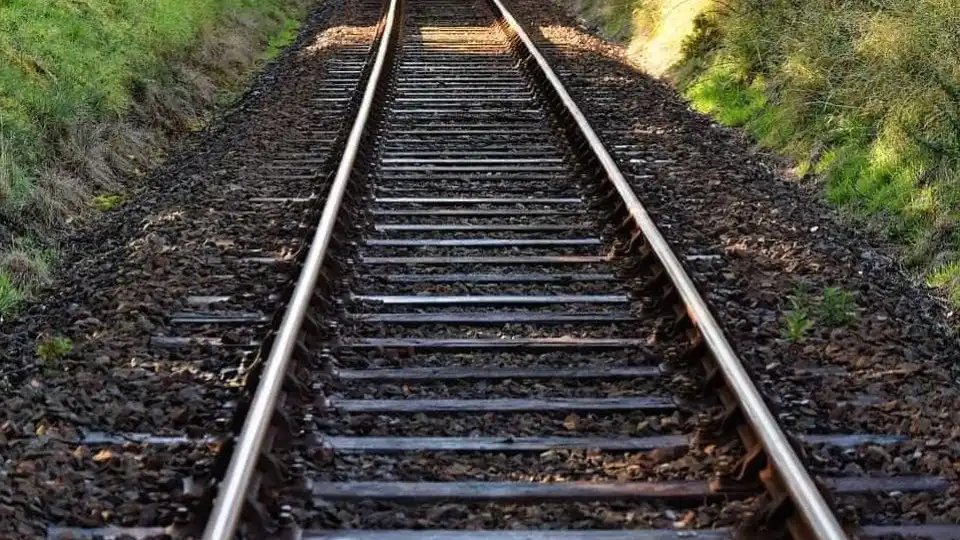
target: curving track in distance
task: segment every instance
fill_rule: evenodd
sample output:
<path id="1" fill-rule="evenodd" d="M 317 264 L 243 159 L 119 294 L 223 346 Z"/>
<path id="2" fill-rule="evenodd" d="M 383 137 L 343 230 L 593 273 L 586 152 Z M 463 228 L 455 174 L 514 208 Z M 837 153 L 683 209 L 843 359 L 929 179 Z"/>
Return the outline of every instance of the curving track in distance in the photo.
<path id="1" fill-rule="evenodd" d="M 957 528 L 877 526 L 843 529 L 829 501 L 830 494 L 944 490 L 946 483 L 937 477 L 811 477 L 804 466 L 803 445 L 810 442 L 847 447 L 886 439 L 868 434 L 790 435 L 784 433 L 696 288 L 593 130 L 526 33 L 500 1 L 389 1 L 371 57 L 358 71 L 366 85 L 346 106 L 351 118 L 337 140 L 337 162 L 320 218 L 301 257 L 301 271 L 250 375 L 250 393 L 236 415 L 237 434 L 219 453 L 224 477 L 169 535 L 227 539 L 241 529 L 248 537 L 385 540 L 423 538 L 502 539 L 660 539 L 689 537 L 694 527 L 698 538 L 840 538 L 908 533 L 934 538 L 954 538 Z M 158 530 L 115 529 L 107 533 L 148 537 Z"/>

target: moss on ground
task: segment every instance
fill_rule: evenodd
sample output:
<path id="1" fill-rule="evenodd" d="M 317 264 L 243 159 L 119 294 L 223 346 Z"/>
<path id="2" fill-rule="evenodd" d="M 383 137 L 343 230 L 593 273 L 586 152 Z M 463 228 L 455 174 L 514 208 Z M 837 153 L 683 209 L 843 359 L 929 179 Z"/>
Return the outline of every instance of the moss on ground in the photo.
<path id="1" fill-rule="evenodd" d="M 93 209 L 108 210 L 123 201 L 124 179 L 138 177 L 162 159 L 162 150 L 174 136 L 201 125 L 212 107 L 223 101 L 222 96 L 242 86 L 253 66 L 273 58 L 294 39 L 307 0 L 11 0 L 0 9 L 0 315 L 11 313 L 48 274 L 45 270 L 23 275 L 24 261 L 46 261 L 45 253 L 65 231 L 63 224 Z"/>
<path id="2" fill-rule="evenodd" d="M 815 174 L 823 180 L 827 200 L 863 222 L 880 226 L 891 240 L 903 246 L 904 261 L 932 286 L 943 287 L 954 301 L 960 303 L 960 67 L 960 3 L 935 0 L 858 0 L 838 3 L 831 0 L 633 0 L 613 11 L 597 0 L 570 0 L 574 7 L 607 29 L 629 28 L 630 52 L 653 73 L 670 77 L 698 110 L 712 115 L 725 125 L 745 128 L 762 145 L 794 159 L 800 176 Z"/>

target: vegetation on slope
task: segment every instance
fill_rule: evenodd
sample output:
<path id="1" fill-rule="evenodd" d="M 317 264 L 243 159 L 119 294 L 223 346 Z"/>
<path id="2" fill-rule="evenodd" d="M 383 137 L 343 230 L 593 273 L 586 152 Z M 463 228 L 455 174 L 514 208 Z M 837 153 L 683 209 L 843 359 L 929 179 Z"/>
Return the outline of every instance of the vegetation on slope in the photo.
<path id="1" fill-rule="evenodd" d="M 948 0 L 693 0 L 583 0 L 580 11 L 620 37 L 630 37 L 630 52 L 653 73 L 671 77 L 698 110 L 714 115 L 722 124 L 743 127 L 762 144 L 796 160 L 799 175 L 815 174 L 824 181 L 826 198 L 866 223 L 880 226 L 890 239 L 904 246 L 904 261 L 933 286 L 945 287 L 954 301 L 960 302 L 960 65 L 960 3 Z"/>
<path id="2" fill-rule="evenodd" d="M 171 137 L 198 127 L 223 93 L 238 88 L 258 60 L 271 58 L 293 39 L 305 0 L 8 0 L 0 11 L 0 316 L 15 309 L 32 287 L 45 279 L 57 237 L 69 222 L 89 211 L 106 211 L 122 201 L 123 179 L 138 176 L 158 162 Z"/>

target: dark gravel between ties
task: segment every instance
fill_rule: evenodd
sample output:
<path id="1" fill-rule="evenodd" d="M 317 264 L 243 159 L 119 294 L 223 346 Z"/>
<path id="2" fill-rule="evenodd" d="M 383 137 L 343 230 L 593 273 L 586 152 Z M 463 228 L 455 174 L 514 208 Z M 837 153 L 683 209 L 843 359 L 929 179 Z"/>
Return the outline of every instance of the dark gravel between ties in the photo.
<path id="1" fill-rule="evenodd" d="M 547 57 L 603 139 L 679 256 L 710 255 L 687 266 L 765 392 L 776 400 L 783 423 L 790 431 L 812 433 L 866 432 L 908 435 L 910 442 L 894 447 L 865 446 L 854 451 L 814 450 L 809 460 L 815 471 L 837 475 L 898 475 L 919 474 L 942 475 L 952 480 L 949 493 L 943 496 L 890 494 L 875 501 L 839 501 L 845 516 L 877 524 L 898 522 L 960 523 L 958 472 L 960 468 L 960 396 L 955 385 L 960 347 L 948 327 L 952 317 L 928 292 L 909 282 L 882 241 L 853 231 L 823 203 L 816 186 L 791 181 L 781 161 L 760 153 L 739 131 L 722 128 L 690 110 L 671 87 L 642 73 L 625 58 L 624 49 L 594 36 L 570 15 L 548 3 L 530 0 L 511 0 L 507 5 L 543 47 Z M 793 345 L 782 339 L 787 298 L 799 282 L 805 284 L 814 298 L 829 286 L 854 293 L 857 313 L 856 322 L 847 328 L 828 328 L 816 323 L 805 343 Z M 847 370 L 847 375 L 788 381 L 785 367 L 838 366 Z M 859 397 L 875 398 L 874 405 L 835 405 Z"/>
<path id="2" fill-rule="evenodd" d="M 242 263 L 239 257 L 285 255 L 298 247 L 306 204 L 252 204 L 249 197 L 306 197 L 321 186 L 306 170 L 267 167 L 283 151 L 314 151 L 317 147 L 295 141 L 313 131 L 336 131 L 342 119 L 314 102 L 329 65 L 344 54 L 343 47 L 368 45 L 379 17 L 379 3 L 335 2 L 313 10 L 294 45 L 260 75 L 239 105 L 207 131 L 190 138 L 166 164 L 150 175 L 122 208 L 106 214 L 73 239 L 60 276 L 44 301 L 33 306 L 17 321 L 5 323 L 0 336 L 0 391 L 4 392 L 0 413 L 0 538 L 41 538 L 49 524 L 82 526 L 121 525 L 161 526 L 169 524 L 176 508 L 189 502 L 183 495 L 183 478 L 206 471 L 215 448 L 138 447 L 86 448 L 74 444 L 80 430 L 208 435 L 217 431 L 217 418 L 226 417 L 239 389 L 236 373 L 242 359 L 235 349 L 200 347 L 174 351 L 149 346 L 152 335 L 209 335 L 235 341 L 257 339 L 263 327 L 224 332 L 222 327 L 171 327 L 167 316 L 184 308 L 187 295 L 237 295 L 217 310 L 274 312 L 274 296 L 291 277 L 288 267 Z M 59 334 L 71 339 L 75 348 L 67 358 L 42 363 L 33 355 L 38 338 Z M 323 159 L 325 151 L 311 157 Z"/>

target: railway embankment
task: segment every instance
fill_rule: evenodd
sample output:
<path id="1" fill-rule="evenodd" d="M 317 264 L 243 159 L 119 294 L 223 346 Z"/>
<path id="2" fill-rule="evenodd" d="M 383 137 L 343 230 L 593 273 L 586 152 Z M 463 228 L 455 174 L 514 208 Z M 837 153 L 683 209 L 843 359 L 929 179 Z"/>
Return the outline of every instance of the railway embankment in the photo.
<path id="1" fill-rule="evenodd" d="M 152 0 L 146 2 L 62 1 L 24 1 L 5 6 L 0 14 L 0 320 L 9 319 L 38 288 L 49 283 L 52 268 L 71 245 L 63 240 L 81 223 L 128 202 L 148 171 L 165 161 L 171 148 L 186 135 L 203 129 L 247 87 L 251 74 L 292 40 L 308 3 L 304 0 L 219 0 L 199 2 Z"/>
<path id="2" fill-rule="evenodd" d="M 649 73 L 666 78 L 699 110 L 726 126 L 741 128 L 759 145 L 789 159 L 783 171 L 792 178 L 813 184 L 822 200 L 841 211 L 847 227 L 866 232 L 898 252 L 897 257 L 914 280 L 935 289 L 955 307 L 960 300 L 960 237 L 957 226 L 960 209 L 960 70 L 955 59 L 960 55 L 960 5 L 955 2 L 916 2 L 905 0 L 878 2 L 771 2 L 760 0 L 621 0 L 613 2 L 574 0 L 560 3 L 601 33 L 624 44 L 626 55 Z"/>

